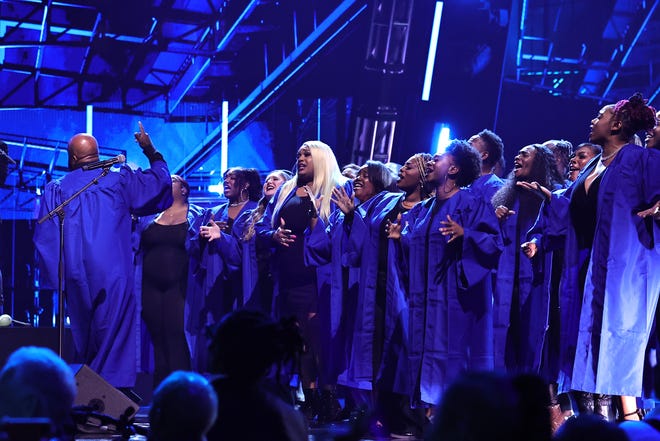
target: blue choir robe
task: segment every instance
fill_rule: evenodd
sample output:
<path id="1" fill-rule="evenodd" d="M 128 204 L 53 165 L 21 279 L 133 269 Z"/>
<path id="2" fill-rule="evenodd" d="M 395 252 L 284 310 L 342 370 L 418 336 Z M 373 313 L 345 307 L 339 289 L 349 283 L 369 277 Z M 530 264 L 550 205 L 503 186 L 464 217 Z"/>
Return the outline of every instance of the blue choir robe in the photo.
<path id="1" fill-rule="evenodd" d="M 527 233 L 527 240 L 535 243 L 537 247 L 537 253 L 531 260 L 534 271 L 542 280 L 541 286 L 536 286 L 530 302 L 534 305 L 531 309 L 539 312 L 537 319 L 530 325 L 542 344 L 542 357 L 539 368 L 541 376 L 548 382 L 557 382 L 560 370 L 560 363 L 563 341 L 561 335 L 566 326 L 571 327 L 572 323 L 567 322 L 570 305 L 569 300 L 574 294 L 561 291 L 561 276 L 564 270 L 567 258 L 572 263 L 575 255 L 566 256 L 565 252 L 567 224 L 571 222 L 568 216 L 568 200 L 564 195 L 567 189 L 563 188 L 551 193 L 550 199 L 543 202 L 539 211 L 536 221 Z M 558 302 L 555 308 L 559 308 L 559 314 L 555 314 L 555 321 L 550 321 L 550 304 L 553 294 Z M 555 332 L 547 332 L 550 326 L 556 327 Z"/>
<path id="2" fill-rule="evenodd" d="M 469 187 L 473 192 L 473 193 L 482 195 L 489 204 L 494 194 L 504 185 L 504 181 L 494 174 L 490 173 L 491 174 L 482 175 L 477 178 Z"/>
<path id="3" fill-rule="evenodd" d="M 201 238 L 198 234 L 190 239 L 190 252 L 195 260 L 189 279 L 189 286 L 188 291 L 191 297 L 186 303 L 186 315 L 188 319 L 186 325 L 186 332 L 193 344 L 191 348 L 192 363 L 193 369 L 202 372 L 207 371 L 208 342 L 207 333 L 207 328 L 220 320 L 224 314 L 230 312 L 236 300 L 236 292 L 229 292 L 230 281 L 241 280 L 237 273 L 240 269 L 240 260 L 236 255 L 234 245 L 227 240 L 229 235 L 222 233 L 222 237 L 211 242 Z M 229 220 L 228 211 L 229 204 L 225 203 L 212 208 L 213 220 L 219 222 Z M 236 219 L 240 218 L 240 214 L 255 207 L 257 202 L 248 201 L 243 206 Z M 238 227 L 235 221 L 232 228 Z"/>
<path id="4" fill-rule="evenodd" d="M 232 229 L 231 236 L 223 233 L 223 240 L 227 240 L 224 253 L 229 257 L 236 259 L 234 265 L 240 265 L 242 280 L 241 304 L 236 306 L 261 310 L 269 315 L 272 310 L 272 287 L 261 286 L 268 274 L 259 273 L 265 271 L 271 274 L 270 262 L 259 262 L 258 259 L 270 259 L 270 252 L 264 253 L 264 249 L 269 249 L 269 242 L 258 236 L 255 232 L 250 239 L 245 240 L 244 236 L 249 228 L 255 209 L 242 212 L 237 218 Z"/>
<path id="5" fill-rule="evenodd" d="M 135 289 L 138 311 L 138 317 L 141 317 L 142 303 L 141 299 L 142 283 L 143 259 L 143 253 L 140 247 L 141 235 L 157 215 L 144 216 L 139 218 L 132 235 L 135 255 Z M 140 363 L 139 369 L 143 372 L 153 372 L 153 344 L 143 321 L 139 329 L 140 353 L 139 359 Z M 188 226 L 185 246 L 186 250 L 190 250 L 190 241 L 199 235 L 199 230 L 205 209 L 194 204 L 188 203 L 187 221 Z M 189 261 L 188 278 L 186 301 L 189 302 L 192 296 L 190 292 L 192 268 L 196 267 L 195 260 L 192 256 Z M 189 349 L 194 345 L 195 336 L 186 331 L 186 338 Z M 187 320 L 187 306 L 184 311 L 184 330 Z"/>
<path id="6" fill-rule="evenodd" d="M 399 282 L 394 259 L 394 252 L 388 253 L 387 278 L 386 282 L 383 341 L 380 345 L 383 349 L 382 358 L 376 372 L 374 372 L 374 346 L 376 335 L 376 319 L 375 315 L 377 282 L 382 230 L 386 216 L 397 207 L 405 195 L 401 193 L 381 192 L 357 207 L 349 227 L 347 238 L 342 249 L 342 263 L 354 269 L 352 274 L 357 275 L 357 282 L 353 300 L 347 303 L 352 309 L 345 314 L 351 318 L 347 351 L 348 359 L 347 371 L 340 376 L 340 383 L 351 387 L 369 390 L 374 388 L 374 380 L 378 380 L 380 388 L 394 389 L 394 384 L 399 359 L 406 356 L 400 347 L 405 344 L 406 330 L 401 328 L 407 324 L 407 311 L 403 288 Z M 389 364 L 382 368 L 385 361 Z"/>
<path id="7" fill-rule="evenodd" d="M 171 179 L 167 164 L 161 160 L 152 162 L 151 169 L 133 170 L 126 165 L 113 169 L 95 185 L 88 188 L 64 208 L 64 287 L 77 361 L 84 362 L 115 387 L 134 387 L 138 362 L 138 328 L 139 324 L 134 287 L 133 252 L 131 239 L 132 215 L 146 215 L 162 211 L 172 204 Z M 56 216 L 35 227 L 34 241 L 44 282 L 41 286 L 54 288 L 58 286 L 59 220 Z M 60 179 L 47 184 L 40 208 L 40 217 L 45 215 L 88 183 L 101 174 L 102 170 L 83 171 L 80 167 Z"/>
<path id="8" fill-rule="evenodd" d="M 583 296 L 583 285 L 579 281 L 579 271 L 589 258 L 590 249 L 579 249 L 576 234 L 571 222 L 569 211 L 569 200 L 577 182 L 583 181 L 586 176 L 583 172 L 574 185 L 564 190 L 559 190 L 552 193 L 550 201 L 544 202 L 535 225 L 530 231 L 530 235 L 535 242 L 546 251 L 552 251 L 563 248 L 563 260 L 559 285 L 559 306 L 560 310 L 559 327 L 559 351 L 556 362 L 556 378 L 549 380 L 557 382 L 559 393 L 568 392 L 571 388 L 571 382 L 580 314 Z"/>
<path id="9" fill-rule="evenodd" d="M 547 328 L 549 296 L 542 271 L 547 265 L 543 251 L 535 260 L 530 260 L 521 249 L 521 244 L 527 240 L 527 234 L 536 220 L 537 214 L 523 221 L 519 220 L 520 212 L 520 199 L 517 198 L 509 209 L 516 213 L 499 222 L 504 247 L 498 263 L 495 283 L 493 312 L 495 369 L 506 370 L 512 373 L 538 373 L 541 365 L 542 351 Z M 517 322 L 517 326 L 511 326 L 512 322 Z"/>
<path id="10" fill-rule="evenodd" d="M 411 396 L 429 404 L 437 404 L 443 390 L 462 373 L 468 370 L 491 370 L 493 366 L 492 306 L 491 271 L 497 264 L 503 246 L 492 205 L 486 203 L 481 196 L 474 195 L 468 190 L 460 190 L 456 195 L 439 203 L 435 197 L 416 205 L 410 212 L 411 221 L 403 228 L 401 242 L 409 273 L 409 307 L 410 311 L 409 374 L 408 388 L 412 392 Z M 447 219 L 447 214 L 464 228 L 464 236 L 448 244 L 449 236 L 443 236 L 439 230 Z"/>
<path id="11" fill-rule="evenodd" d="M 323 270 L 321 280 L 318 284 L 319 294 L 323 302 L 324 325 L 323 339 L 326 344 L 325 369 L 328 377 L 334 384 L 342 375 L 346 368 L 348 357 L 347 349 L 348 345 L 348 335 L 354 324 L 353 317 L 349 315 L 354 296 L 355 286 L 357 278 L 350 269 L 345 267 L 342 263 L 342 249 L 349 231 L 344 222 L 344 213 L 337 209 L 332 212 L 326 224 L 322 219 L 318 219 L 314 228 L 308 228 L 305 233 L 304 259 L 306 266 L 317 267 L 317 274 Z"/>
<path id="12" fill-rule="evenodd" d="M 596 227 L 582 304 L 572 380 L 572 389 L 595 393 L 641 397 L 645 350 L 655 315 L 660 289 L 660 220 L 650 218 L 640 218 L 636 213 L 651 206 L 660 199 L 660 152 L 630 144 L 622 148 L 603 173 L 598 193 Z M 585 177 L 596 166 L 598 157 L 583 170 Z"/>

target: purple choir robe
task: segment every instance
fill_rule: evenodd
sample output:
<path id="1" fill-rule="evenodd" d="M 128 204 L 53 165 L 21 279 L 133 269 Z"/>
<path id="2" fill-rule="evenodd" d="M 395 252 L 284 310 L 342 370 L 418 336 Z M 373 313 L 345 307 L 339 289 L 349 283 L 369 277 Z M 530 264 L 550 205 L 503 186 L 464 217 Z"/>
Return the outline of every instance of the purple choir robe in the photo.
<path id="1" fill-rule="evenodd" d="M 509 209 L 516 213 L 499 222 L 504 247 L 498 263 L 495 283 L 493 311 L 495 369 L 506 370 L 512 373 L 539 373 L 545 335 L 547 331 L 549 295 L 547 291 L 543 271 L 548 266 L 544 253 L 531 261 L 523 252 L 520 245 L 527 240 L 527 234 L 535 222 L 537 214 L 519 223 L 520 210 L 520 199 L 517 198 Z"/>
<path id="2" fill-rule="evenodd" d="M 481 196 L 473 194 L 465 188 L 444 202 L 433 198 L 416 205 L 410 212 L 410 220 L 402 232 L 401 242 L 409 273 L 410 340 L 409 345 L 409 392 L 413 398 L 429 404 L 437 404 L 444 389 L 462 373 L 469 370 L 489 370 L 493 368 L 492 304 L 491 272 L 496 266 L 503 246 L 493 209 Z M 464 236 L 450 243 L 447 236 L 443 236 L 439 230 L 444 225 L 439 222 L 447 220 L 447 214 L 464 228 Z"/>
<path id="3" fill-rule="evenodd" d="M 228 241 L 229 234 L 221 233 L 222 237 L 209 243 L 197 234 L 190 241 L 190 253 L 195 260 L 190 272 L 188 292 L 191 298 L 186 300 L 186 331 L 189 340 L 192 344 L 191 349 L 192 365 L 194 370 L 201 372 L 207 372 L 208 343 L 207 328 L 220 320 L 223 315 L 231 311 L 238 295 L 236 292 L 226 292 L 230 285 L 227 281 L 239 279 L 237 275 L 240 268 L 240 259 L 235 252 L 235 248 L 232 243 Z M 228 221 L 228 202 L 211 208 L 214 221 Z M 236 219 L 243 213 L 256 207 L 256 201 L 247 201 L 243 206 Z M 231 228 L 241 228 L 234 223 Z"/>
<path id="4" fill-rule="evenodd" d="M 567 223 L 571 223 L 567 216 L 568 200 L 564 195 L 567 189 L 563 188 L 551 193 L 551 199 L 543 202 L 536 220 L 527 234 L 527 240 L 537 244 L 537 253 L 531 260 L 535 273 L 542 277 L 542 284 L 535 287 L 531 302 L 535 306 L 531 309 L 538 312 L 537 320 L 530 324 L 535 334 L 539 336 L 539 342 L 542 346 L 541 361 L 539 367 L 541 376 L 550 383 L 557 382 L 561 371 L 560 364 L 564 341 L 561 334 L 569 330 L 572 325 L 570 311 L 574 310 L 571 300 L 575 293 L 564 292 L 561 288 L 561 277 L 568 261 L 568 265 L 573 264 L 574 253 L 566 257 L 565 252 Z M 554 307 L 560 310 L 555 312 L 550 310 L 551 298 L 554 296 L 557 303 Z M 557 328 L 548 333 L 550 325 Z M 550 314 L 555 314 L 552 324 Z M 578 320 L 573 315 L 574 323 Z M 554 266 L 561 265 L 560 269 Z M 566 337 L 566 341 L 571 340 Z"/>
<path id="5" fill-rule="evenodd" d="M 596 228 L 582 304 L 572 380 L 572 389 L 603 394 L 641 396 L 645 351 L 655 314 L 660 288 L 660 220 L 650 218 L 640 218 L 636 213 L 649 207 L 660 199 L 660 152 L 629 144 L 622 148 L 603 173 L 598 193 Z M 585 177 L 597 165 L 598 156 L 584 170 Z"/>
<path id="6" fill-rule="evenodd" d="M 171 179 L 167 164 L 157 159 L 148 170 L 133 170 L 126 165 L 113 169 L 64 208 L 64 287 L 77 360 L 87 364 L 114 387 L 134 387 L 138 362 L 138 319 L 134 285 L 133 253 L 131 237 L 132 215 L 149 215 L 163 210 L 172 204 Z M 59 220 L 56 216 L 35 227 L 34 240 L 42 275 L 45 279 L 44 287 L 57 288 L 58 281 Z M 95 178 L 101 175 L 102 169 L 86 171 L 79 168 L 70 172 L 64 177 L 47 184 L 40 208 L 40 217 L 46 214 Z"/>
<path id="7" fill-rule="evenodd" d="M 504 181 L 494 174 L 490 173 L 491 174 L 482 175 L 477 178 L 469 187 L 475 194 L 479 194 L 483 196 L 486 201 L 490 203 L 491 200 L 494 194 L 504 185 Z"/>
<path id="8" fill-rule="evenodd" d="M 341 250 L 348 232 L 344 223 L 344 214 L 338 209 L 333 211 L 327 223 L 319 218 L 314 229 L 307 229 L 305 236 L 304 259 L 307 266 L 317 267 L 317 272 L 322 269 L 323 281 L 319 284 L 319 294 L 323 301 L 323 311 L 325 316 L 323 322 L 323 337 L 326 344 L 325 369 L 328 377 L 335 384 L 346 369 L 348 357 L 347 349 L 348 343 L 348 335 L 354 324 L 353 317 L 348 314 L 354 295 L 355 285 L 357 278 L 351 271 L 342 264 L 342 258 Z"/>
<path id="9" fill-rule="evenodd" d="M 376 336 L 375 307 L 381 237 L 386 216 L 397 207 L 405 195 L 401 193 L 381 192 L 357 207 L 342 252 L 342 263 L 357 271 L 357 282 L 352 301 L 347 303 L 352 309 L 345 314 L 352 318 L 350 321 L 347 371 L 340 377 L 340 383 L 352 387 L 369 390 L 374 389 L 373 381 L 378 380 L 381 387 L 393 390 L 400 359 L 405 358 L 405 354 L 402 349 L 407 336 L 407 317 L 402 316 L 408 312 L 403 288 L 399 282 L 394 259 L 394 251 L 388 253 L 384 319 L 383 350 L 379 371 L 374 372 L 374 340 Z"/>
<path id="10" fill-rule="evenodd" d="M 264 280 L 273 271 L 270 267 L 270 251 L 266 251 L 269 247 L 269 242 L 260 237 L 255 233 L 248 241 L 243 238 L 249 226 L 254 209 L 243 211 L 237 218 L 232 229 L 231 236 L 223 233 L 223 240 L 227 241 L 224 250 L 229 259 L 235 259 L 234 265 L 240 265 L 242 277 L 242 306 L 251 309 L 258 309 L 270 314 L 272 310 L 272 286 L 263 286 Z M 267 259 L 263 262 L 257 259 Z"/>

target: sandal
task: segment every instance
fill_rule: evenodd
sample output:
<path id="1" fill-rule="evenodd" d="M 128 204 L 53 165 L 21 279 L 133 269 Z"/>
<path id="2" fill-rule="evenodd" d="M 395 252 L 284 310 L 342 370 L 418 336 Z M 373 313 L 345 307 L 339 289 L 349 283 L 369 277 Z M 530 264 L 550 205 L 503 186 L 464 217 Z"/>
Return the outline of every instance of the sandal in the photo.
<path id="1" fill-rule="evenodd" d="M 638 407 L 635 411 L 628 413 L 622 415 L 621 421 L 641 421 L 645 418 L 645 413 L 644 409 L 639 409 Z M 634 416 L 635 416 L 638 418 L 627 418 Z"/>

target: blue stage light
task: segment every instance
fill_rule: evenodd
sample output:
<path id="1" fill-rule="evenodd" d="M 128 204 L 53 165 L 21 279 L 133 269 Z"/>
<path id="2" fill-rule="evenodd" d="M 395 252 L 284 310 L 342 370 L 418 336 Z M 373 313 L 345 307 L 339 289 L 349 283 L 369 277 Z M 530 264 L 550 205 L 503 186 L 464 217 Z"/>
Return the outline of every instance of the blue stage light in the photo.
<path id="1" fill-rule="evenodd" d="M 436 3 L 433 22 L 432 30 L 430 38 L 428 55 L 421 100 L 423 101 L 429 101 L 432 80 L 437 48 L 439 32 L 444 2 L 438 1 Z"/>

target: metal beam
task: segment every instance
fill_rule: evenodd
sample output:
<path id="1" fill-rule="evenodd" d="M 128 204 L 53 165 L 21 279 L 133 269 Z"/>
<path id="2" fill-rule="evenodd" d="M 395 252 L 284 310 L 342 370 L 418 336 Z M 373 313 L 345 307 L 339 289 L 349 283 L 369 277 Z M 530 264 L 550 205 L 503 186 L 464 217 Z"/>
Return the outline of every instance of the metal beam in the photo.
<path id="1" fill-rule="evenodd" d="M 172 114 L 183 98 L 188 92 L 198 81 L 210 65 L 211 60 L 210 56 L 199 55 L 197 56 L 191 56 L 185 66 L 185 70 L 173 86 L 170 91 L 168 99 L 168 112 Z M 261 1 L 258 0 L 251 0 L 226 33 L 216 47 L 216 52 L 221 52 L 235 35 L 239 24 L 251 14 Z M 200 41 L 198 48 L 202 46 L 210 32 L 210 27 L 208 31 Z"/>
<path id="2" fill-rule="evenodd" d="M 273 100 L 276 94 L 282 91 L 285 85 L 311 61 L 317 57 L 328 44 L 341 34 L 367 7 L 367 0 L 344 0 L 290 55 L 260 84 L 229 114 L 229 138 L 233 137 L 250 121 L 266 109 Z M 213 153 L 214 148 L 221 142 L 221 129 L 219 126 L 198 145 L 178 164 L 170 169 L 176 174 L 182 174 L 203 164 Z"/>
<path id="3" fill-rule="evenodd" d="M 612 88 L 619 75 L 621 70 L 625 65 L 633 49 L 646 28 L 652 16 L 659 4 L 660 0 L 655 0 L 650 6 L 636 32 L 625 51 L 616 70 L 613 74 L 601 97 L 601 102 L 603 102 Z"/>

